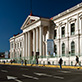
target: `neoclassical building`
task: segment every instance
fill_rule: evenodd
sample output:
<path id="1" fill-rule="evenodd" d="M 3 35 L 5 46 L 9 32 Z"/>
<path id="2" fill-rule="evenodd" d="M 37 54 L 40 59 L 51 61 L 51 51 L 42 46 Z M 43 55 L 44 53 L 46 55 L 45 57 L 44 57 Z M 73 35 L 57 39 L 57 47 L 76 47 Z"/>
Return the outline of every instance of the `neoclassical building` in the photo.
<path id="1" fill-rule="evenodd" d="M 75 57 L 76 55 L 79 56 L 80 64 L 82 64 L 82 3 L 80 3 L 73 7 L 49 19 L 36 16 L 35 16 L 31 14 L 27 17 L 21 28 L 22 31 L 24 31 L 20 34 L 14 35 L 14 36 L 10 38 L 10 58 L 14 59 L 15 58 L 24 58 L 28 60 L 30 60 L 31 57 L 36 56 L 36 54 L 39 54 L 40 58 L 39 59 L 39 63 L 43 64 L 47 64 L 47 61 L 50 61 L 52 65 L 53 64 L 58 64 L 58 61 L 61 56 L 63 60 L 63 65 L 74 65 L 75 63 Z M 54 48 L 55 56 L 53 57 L 47 57 L 47 40 L 49 39 L 53 39 L 54 41 Z"/>

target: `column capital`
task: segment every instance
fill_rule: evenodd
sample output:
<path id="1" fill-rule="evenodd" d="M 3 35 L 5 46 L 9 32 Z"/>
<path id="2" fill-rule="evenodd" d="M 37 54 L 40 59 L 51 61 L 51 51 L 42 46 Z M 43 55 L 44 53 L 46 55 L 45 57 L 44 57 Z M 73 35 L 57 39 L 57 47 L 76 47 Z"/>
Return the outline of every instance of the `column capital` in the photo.
<path id="1" fill-rule="evenodd" d="M 39 25 L 39 27 L 43 27 L 43 25 Z"/>
<path id="2" fill-rule="evenodd" d="M 28 33 L 29 32 L 25 32 L 24 35 Z"/>
<path id="3" fill-rule="evenodd" d="M 39 39 L 40 47 L 39 45 L 40 52 L 40 56 L 43 56 L 43 30 L 40 26 L 39 29 L 39 33 L 40 41 Z"/>
<path id="4" fill-rule="evenodd" d="M 37 29 L 35 28 L 31 29 L 33 30 Z"/>

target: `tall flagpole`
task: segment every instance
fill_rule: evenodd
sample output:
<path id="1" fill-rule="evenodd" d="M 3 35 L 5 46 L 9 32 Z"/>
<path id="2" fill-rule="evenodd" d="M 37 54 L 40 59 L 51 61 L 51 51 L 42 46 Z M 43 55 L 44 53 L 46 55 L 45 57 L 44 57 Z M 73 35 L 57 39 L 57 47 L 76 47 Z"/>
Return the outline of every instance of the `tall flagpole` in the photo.
<path id="1" fill-rule="evenodd" d="M 30 0 L 30 15 L 32 15 L 32 0 Z"/>

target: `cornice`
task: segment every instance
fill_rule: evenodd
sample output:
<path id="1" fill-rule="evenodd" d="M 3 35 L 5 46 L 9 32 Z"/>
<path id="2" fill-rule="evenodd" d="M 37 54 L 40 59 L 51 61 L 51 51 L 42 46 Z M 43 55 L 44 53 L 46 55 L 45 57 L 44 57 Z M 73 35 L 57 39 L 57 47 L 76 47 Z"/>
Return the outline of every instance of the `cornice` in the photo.
<path id="1" fill-rule="evenodd" d="M 23 33 L 22 33 L 18 35 L 17 34 L 16 38 L 21 36 L 25 34 Z"/>
<path id="2" fill-rule="evenodd" d="M 68 21 L 70 23 L 74 21 L 75 21 L 77 20 L 73 18 L 69 18 Z"/>
<path id="3" fill-rule="evenodd" d="M 59 25 L 60 26 L 66 25 L 66 23 L 64 22 L 60 22 Z"/>
<path id="4" fill-rule="evenodd" d="M 57 19 L 69 13 L 82 7 L 82 1 L 81 3 L 65 11 L 53 17 L 53 20 Z"/>
<path id="5" fill-rule="evenodd" d="M 23 33 L 20 34 L 12 37 L 8 40 L 12 40 L 21 36 L 25 34 Z"/>

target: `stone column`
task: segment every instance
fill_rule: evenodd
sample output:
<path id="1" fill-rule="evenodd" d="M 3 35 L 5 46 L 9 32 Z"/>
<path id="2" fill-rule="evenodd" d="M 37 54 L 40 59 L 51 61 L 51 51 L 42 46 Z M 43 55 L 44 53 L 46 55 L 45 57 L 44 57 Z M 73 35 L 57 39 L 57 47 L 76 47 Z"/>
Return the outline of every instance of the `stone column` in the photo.
<path id="1" fill-rule="evenodd" d="M 30 32 L 28 32 L 28 61 L 30 58 L 31 51 L 31 47 L 30 42 L 31 44 L 30 37 Z"/>
<path id="2" fill-rule="evenodd" d="M 15 58 L 15 40 L 14 38 L 13 47 L 13 58 Z"/>
<path id="3" fill-rule="evenodd" d="M 80 55 L 80 35 L 79 22 L 79 15 L 77 13 L 77 43 L 78 41 L 77 48 L 77 55 Z"/>
<path id="4" fill-rule="evenodd" d="M 81 34 L 82 32 L 82 18 L 80 19 L 81 21 Z"/>
<path id="5" fill-rule="evenodd" d="M 26 33 L 24 33 L 24 58 L 26 54 Z"/>
<path id="6" fill-rule="evenodd" d="M 40 56 L 43 56 L 43 27 L 40 26 L 39 29 L 39 34 L 40 32 L 39 36 L 40 38 L 39 43 L 40 41 L 39 45 L 40 43 L 40 51 L 39 49 L 40 53 Z"/>
<path id="7" fill-rule="evenodd" d="M 35 47 L 36 43 L 36 36 L 35 29 L 33 29 L 33 54 L 35 57 L 36 51 L 36 45 Z"/>
<path id="8" fill-rule="evenodd" d="M 81 44 L 82 46 L 82 37 L 80 34 L 80 54 L 82 57 L 82 49 L 81 51 L 82 47 Z M 80 22 L 81 29 L 81 33 L 82 35 L 82 15 L 80 18 L 81 24 Z"/>
<path id="9" fill-rule="evenodd" d="M 11 53 L 11 41 L 10 44 L 10 58 L 12 58 Z"/>
<path id="10" fill-rule="evenodd" d="M 67 49 L 66 54 L 69 54 L 69 23 L 67 18 Z"/>
<path id="11" fill-rule="evenodd" d="M 79 34 L 79 15 L 77 13 L 77 34 Z"/>
<path id="12" fill-rule="evenodd" d="M 37 27 L 36 30 L 36 52 L 40 51 L 39 50 L 39 42 L 38 39 L 39 41 L 38 37 L 39 38 L 38 34 L 39 36 L 38 29 Z"/>
<path id="13" fill-rule="evenodd" d="M 60 26 L 58 26 L 58 44 L 59 42 L 58 47 L 58 56 L 60 56 L 60 49 L 61 51 L 60 46 Z"/>
<path id="14" fill-rule="evenodd" d="M 26 52 L 25 57 L 27 60 L 28 54 L 28 33 L 26 33 L 26 45 L 25 43 L 26 47 Z"/>

